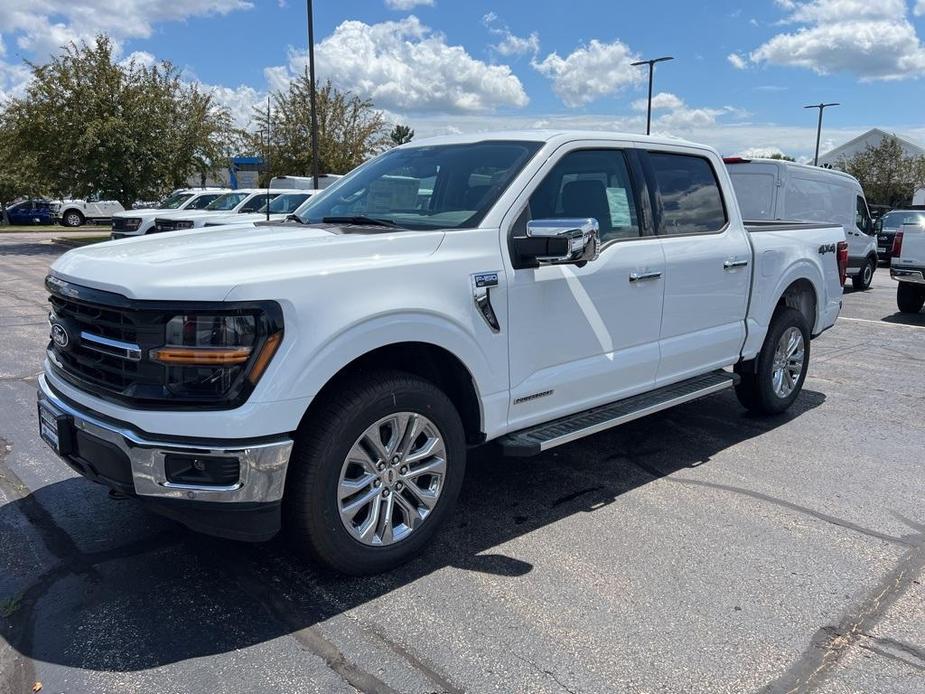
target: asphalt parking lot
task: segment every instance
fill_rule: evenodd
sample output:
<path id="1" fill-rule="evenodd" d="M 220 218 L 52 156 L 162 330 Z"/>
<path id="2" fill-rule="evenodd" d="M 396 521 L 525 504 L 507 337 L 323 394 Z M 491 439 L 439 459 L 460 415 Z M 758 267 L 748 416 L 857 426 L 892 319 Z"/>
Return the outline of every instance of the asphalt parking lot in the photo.
<path id="1" fill-rule="evenodd" d="M 334 692 L 355 690 L 377 692 L 642 692 L 922 692 L 925 688 L 925 317 L 896 314 L 895 285 L 882 267 L 868 293 L 846 293 L 842 319 L 812 345 L 811 366 L 803 394 L 789 414 L 769 420 L 747 416 L 730 393 L 682 406 L 532 459 L 505 460 L 488 448 L 473 453 L 457 514 L 428 553 L 406 567 L 375 578 L 351 579 L 330 575 L 287 555 L 283 542 L 247 546 L 198 536 L 76 476 L 40 442 L 36 432 L 35 383 L 47 337 L 44 273 L 63 248 L 42 242 L 49 234 L 0 235 L 0 692 L 28 692 L 40 681 L 44 692 Z"/>

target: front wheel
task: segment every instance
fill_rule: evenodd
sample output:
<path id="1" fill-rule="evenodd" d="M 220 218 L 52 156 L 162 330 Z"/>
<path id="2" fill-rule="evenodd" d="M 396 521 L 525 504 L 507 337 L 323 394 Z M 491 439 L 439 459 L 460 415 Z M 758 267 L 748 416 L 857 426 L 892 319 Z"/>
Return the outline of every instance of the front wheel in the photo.
<path id="1" fill-rule="evenodd" d="M 868 258 L 865 262 L 860 272 L 852 278 L 852 282 L 853 288 L 857 291 L 863 291 L 870 288 L 875 270 L 877 266 L 877 261 L 872 258 Z"/>
<path id="2" fill-rule="evenodd" d="M 899 282 L 897 289 L 897 305 L 900 312 L 905 313 L 917 313 L 922 309 L 925 304 L 925 285 L 918 285 L 907 282 Z"/>
<path id="3" fill-rule="evenodd" d="M 78 227 L 82 225 L 85 220 L 82 214 L 76 210 L 67 210 L 62 218 L 62 225 L 68 227 Z"/>
<path id="4" fill-rule="evenodd" d="M 404 372 L 387 372 L 348 383 L 325 401 L 297 435 L 285 496 L 287 531 L 296 548 L 339 572 L 355 575 L 373 574 L 393 568 L 419 553 L 454 507 L 463 480 L 466 452 L 464 431 L 460 417 L 449 398 L 429 381 Z"/>
<path id="5" fill-rule="evenodd" d="M 790 407 L 801 391 L 805 379 L 810 353 L 810 336 L 804 315 L 794 308 L 784 308 L 776 313 L 758 357 L 754 361 L 744 362 L 735 368 L 741 379 L 736 388 L 736 393 L 742 405 L 752 412 L 769 415 L 781 413 Z"/>

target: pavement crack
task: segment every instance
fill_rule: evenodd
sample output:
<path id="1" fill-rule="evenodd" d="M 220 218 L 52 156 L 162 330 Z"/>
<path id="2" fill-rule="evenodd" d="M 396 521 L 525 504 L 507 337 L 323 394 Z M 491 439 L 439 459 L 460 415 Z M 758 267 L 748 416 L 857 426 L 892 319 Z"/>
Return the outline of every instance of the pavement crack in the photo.
<path id="1" fill-rule="evenodd" d="M 897 563 L 864 598 L 852 609 L 848 610 L 837 624 L 822 627 L 815 634 L 806 650 L 782 675 L 761 690 L 769 694 L 811 691 L 822 684 L 831 670 L 852 646 L 875 627 L 886 613 L 925 569 L 925 534 L 919 534 L 915 545 L 902 554 Z M 908 663 L 906 659 L 893 653 L 892 657 Z M 883 649 L 865 644 L 868 650 Z"/>
<path id="2" fill-rule="evenodd" d="M 514 650 L 510 650 L 513 655 L 523 662 L 531 666 L 535 671 L 544 675 L 550 678 L 564 690 L 570 694 L 577 694 L 577 690 L 573 690 L 560 680 L 554 671 L 541 667 L 534 662 L 529 658 L 523 656 Z"/>

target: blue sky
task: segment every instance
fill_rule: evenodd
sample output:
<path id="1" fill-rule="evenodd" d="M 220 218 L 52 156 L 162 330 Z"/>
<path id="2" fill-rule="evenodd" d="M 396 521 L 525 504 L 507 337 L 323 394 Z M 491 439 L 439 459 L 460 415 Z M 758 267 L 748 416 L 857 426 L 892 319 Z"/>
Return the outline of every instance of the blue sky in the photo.
<path id="1" fill-rule="evenodd" d="M 676 61 L 657 67 L 655 130 L 707 142 L 728 154 L 759 149 L 808 156 L 814 144 L 815 114 L 801 106 L 822 101 L 840 101 L 843 106 L 827 111 L 823 150 L 875 125 L 925 142 L 925 104 L 920 77 L 925 76 L 925 0 L 814 0 L 610 1 L 526 2 L 522 0 L 315 0 L 315 27 L 319 75 L 373 99 L 391 119 L 409 123 L 420 135 L 511 127 L 587 127 L 638 131 L 644 124 L 645 71 L 627 65 L 640 57 L 674 55 Z M 187 78 L 216 89 L 216 97 L 233 108 L 240 122 L 247 123 L 251 106 L 305 65 L 306 29 L 304 0 L 3 0 L 0 14 L 0 93 L 22 93 L 22 59 L 43 60 L 65 41 L 107 31 L 118 41 L 122 55 L 144 60 L 168 59 L 184 69 Z"/>

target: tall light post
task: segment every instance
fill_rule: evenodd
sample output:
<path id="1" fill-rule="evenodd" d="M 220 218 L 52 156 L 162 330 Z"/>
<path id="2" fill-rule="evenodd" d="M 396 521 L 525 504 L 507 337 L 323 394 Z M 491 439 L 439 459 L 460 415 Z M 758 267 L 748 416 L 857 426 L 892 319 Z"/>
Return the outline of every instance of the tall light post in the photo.
<path id="1" fill-rule="evenodd" d="M 649 135 L 651 130 L 651 116 L 652 106 L 653 84 L 654 66 L 656 63 L 673 60 L 672 56 L 666 56 L 648 60 L 643 60 L 632 63 L 633 66 L 648 65 L 648 94 L 647 123 L 646 134 Z"/>
<path id="2" fill-rule="evenodd" d="M 312 146 L 312 163 L 313 187 L 317 190 L 319 186 L 319 177 L 318 132 L 316 98 L 315 73 L 313 16 L 313 0 L 307 0 L 308 45 L 310 88 L 311 132 Z"/>
<path id="3" fill-rule="evenodd" d="M 825 108 L 839 106 L 839 103 L 819 103 L 821 104 L 804 106 L 804 109 L 819 109 L 818 119 L 817 134 L 814 161 L 814 166 L 818 166 L 819 150 L 820 144 L 823 115 Z"/>

